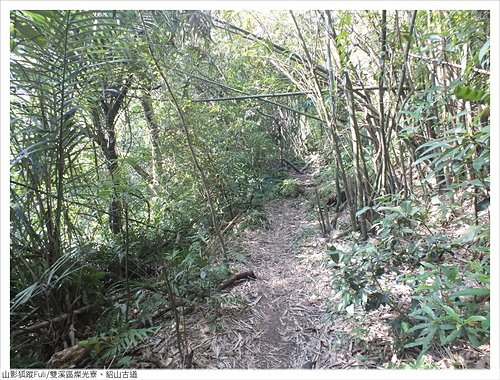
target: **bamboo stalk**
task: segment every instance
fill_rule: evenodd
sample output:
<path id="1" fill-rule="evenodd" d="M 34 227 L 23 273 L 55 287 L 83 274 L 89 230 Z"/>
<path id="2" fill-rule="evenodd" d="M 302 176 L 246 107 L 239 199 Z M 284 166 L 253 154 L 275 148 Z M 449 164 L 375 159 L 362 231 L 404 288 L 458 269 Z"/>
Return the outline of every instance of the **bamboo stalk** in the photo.
<path id="1" fill-rule="evenodd" d="M 224 257 L 227 257 L 227 251 L 224 239 L 221 233 L 219 224 L 216 217 L 216 209 L 212 197 L 209 182 L 201 165 L 198 160 L 193 143 L 192 134 L 186 120 L 185 114 L 178 101 L 163 70 L 161 68 L 157 58 L 154 53 L 147 29 L 141 14 L 142 21 L 148 42 L 148 48 L 152 59 L 161 77 L 170 96 L 172 102 L 180 118 L 181 124 L 191 156 L 193 164 L 197 171 L 206 194 L 211 214 L 212 224 L 214 228 L 216 236 L 218 237 Z"/>
<path id="2" fill-rule="evenodd" d="M 255 99 L 269 97 L 279 97 L 288 96 L 305 95 L 308 93 L 299 91 L 297 92 L 280 93 L 270 94 L 264 94 L 248 95 L 229 97 L 209 98 L 199 99 L 195 99 L 191 101 L 193 102 L 212 102 L 232 100 L 251 99 Z"/>

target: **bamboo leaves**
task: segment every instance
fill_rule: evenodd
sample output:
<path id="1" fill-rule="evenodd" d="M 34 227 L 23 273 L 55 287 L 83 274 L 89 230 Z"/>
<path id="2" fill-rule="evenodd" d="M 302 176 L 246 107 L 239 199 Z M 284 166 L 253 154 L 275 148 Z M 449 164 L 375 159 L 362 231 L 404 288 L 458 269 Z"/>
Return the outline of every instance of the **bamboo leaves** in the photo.
<path id="1" fill-rule="evenodd" d="M 454 88 L 453 93 L 457 98 L 470 101 L 484 101 L 489 103 L 490 95 L 488 91 L 478 90 L 472 88 L 468 86 L 463 85 L 459 85 Z"/>
<path id="2" fill-rule="evenodd" d="M 484 68 L 489 61 L 489 59 L 487 56 L 488 52 L 489 54 L 490 46 L 490 40 L 488 39 L 481 48 L 478 53 L 478 57 L 480 65 Z"/>

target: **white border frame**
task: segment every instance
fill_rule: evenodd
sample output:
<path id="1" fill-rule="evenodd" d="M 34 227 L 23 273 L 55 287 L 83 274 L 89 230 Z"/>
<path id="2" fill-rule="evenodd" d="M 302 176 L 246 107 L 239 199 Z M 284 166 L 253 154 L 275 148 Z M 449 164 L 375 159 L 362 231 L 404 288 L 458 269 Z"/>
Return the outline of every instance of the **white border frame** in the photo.
<path id="1" fill-rule="evenodd" d="M 499 174 L 499 145 L 499 109 L 500 101 L 499 94 L 500 2 L 494 0 L 486 1 L 359 1 L 235 1 L 141 1 L 134 0 L 108 1 L 90 0 L 86 1 L 1 1 L 0 15 L 0 58 L 1 91 L 0 96 L 1 113 L 0 118 L 0 281 L 0 373 L 9 368 L 10 337 L 9 316 L 10 287 L 9 278 L 10 269 L 9 238 L 9 156 L 10 152 L 9 143 L 9 54 L 9 14 L 11 10 L 20 9 L 211 9 L 267 9 L 272 10 L 295 9 L 343 9 L 358 10 L 371 9 L 375 10 L 416 9 L 422 10 L 443 9 L 490 9 L 491 31 L 491 148 L 491 237 L 491 369 L 485 370 L 317 370 L 307 372 L 295 370 L 144 370 L 138 371 L 138 379 L 153 379 L 176 378 L 187 379 L 203 377 L 210 379 L 244 379 L 267 378 L 288 380 L 309 378 L 320 379 L 370 379 L 374 378 L 389 379 L 435 379 L 445 380 L 500 379 L 499 321 L 499 251 L 500 225 L 498 216 L 500 211 Z"/>

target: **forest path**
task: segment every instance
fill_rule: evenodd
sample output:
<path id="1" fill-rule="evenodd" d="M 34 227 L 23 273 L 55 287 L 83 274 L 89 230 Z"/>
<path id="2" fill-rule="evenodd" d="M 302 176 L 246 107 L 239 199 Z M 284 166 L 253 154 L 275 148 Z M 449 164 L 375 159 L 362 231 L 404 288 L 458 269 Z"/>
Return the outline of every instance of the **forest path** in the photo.
<path id="1" fill-rule="evenodd" d="M 332 272 L 326 265 L 326 240 L 320 236 L 315 214 L 306 203 L 304 195 L 295 198 L 280 198 L 265 204 L 264 209 L 270 225 L 268 229 L 246 229 L 240 236 L 234 248 L 244 250 L 247 255 L 245 262 L 232 266 L 242 270 L 253 270 L 258 279 L 239 283 L 226 292 L 216 308 L 201 307 L 187 317 L 188 339 L 191 348 L 194 352 L 194 365 L 199 368 L 300 368 L 307 363 L 314 361 L 317 368 L 332 368 L 337 362 L 337 355 L 332 349 L 336 337 L 333 322 L 323 322 L 324 303 L 331 295 L 329 284 Z M 310 182 L 310 174 L 297 176 L 303 187 Z M 240 298 L 244 303 L 234 301 Z"/>

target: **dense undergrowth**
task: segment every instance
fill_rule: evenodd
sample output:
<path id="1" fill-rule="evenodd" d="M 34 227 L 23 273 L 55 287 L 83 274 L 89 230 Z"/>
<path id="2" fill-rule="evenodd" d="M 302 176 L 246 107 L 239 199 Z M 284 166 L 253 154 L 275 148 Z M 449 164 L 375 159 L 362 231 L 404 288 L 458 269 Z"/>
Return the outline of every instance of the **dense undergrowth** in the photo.
<path id="1" fill-rule="evenodd" d="M 11 12 L 11 135 L 10 230 L 11 366 L 17 368 L 64 366 L 55 355 L 78 347 L 85 348 L 77 366 L 134 366 L 133 347 L 165 323 L 173 327 L 182 366 L 190 367 L 183 315 L 200 302 L 219 303 L 218 286 L 236 270 L 228 265 L 240 255 L 225 246 L 226 239 L 248 227 L 266 227 L 262 204 L 278 196 L 296 197 L 305 192 L 325 236 L 337 231 L 351 238 L 351 245 L 338 247 L 333 238 L 328 253 L 332 263 L 332 312 L 349 316 L 369 313 L 387 304 L 400 315 L 393 321 L 397 350 L 410 353 L 424 367 L 424 356 L 434 344 L 449 345 L 466 341 L 475 347 L 489 342 L 489 152 L 489 11 L 347 11 L 271 12 L 268 18 L 254 12 L 212 11 L 94 11 L 20 10 Z M 303 171 L 313 162 L 320 169 L 313 185 L 305 190 L 289 174 Z M 342 212 L 350 222 L 339 231 L 337 221 Z"/>
<path id="2" fill-rule="evenodd" d="M 352 234 L 353 243 L 338 248 L 334 241 L 327 251 L 335 271 L 332 280 L 334 295 L 330 309 L 333 316 L 357 319 L 382 306 L 387 306 L 395 312 L 395 318 L 390 322 L 394 339 L 394 352 L 409 352 L 411 357 L 415 357 L 415 367 L 433 365 L 425 355 L 433 346 L 452 347 L 458 342 L 466 342 L 475 348 L 490 342 L 490 226 L 488 186 L 489 180 L 489 126 L 481 126 L 472 134 L 460 127 L 455 129 L 453 138 L 449 139 L 451 131 L 444 132 L 439 140 L 421 145 L 417 150 L 438 146 L 443 148 L 439 154 L 431 154 L 430 167 L 434 170 L 422 181 L 417 182 L 412 194 L 383 195 L 373 200 L 373 205 L 360 209 L 357 214 L 370 213 L 370 232 L 367 241 L 360 239 L 358 233 Z M 328 179 L 332 177 L 332 166 L 327 166 L 316 175 L 320 190 L 325 200 L 319 208 L 338 210 L 337 203 L 346 200 L 335 198 L 337 193 Z M 452 161 L 454 174 L 463 180 L 437 183 L 434 172 Z M 310 193 L 311 204 L 317 199 Z M 327 233 L 336 227 L 329 224 Z M 450 145 L 450 141 L 457 141 L 458 145 Z M 414 355 L 411 354 L 413 348 L 418 348 Z"/>

